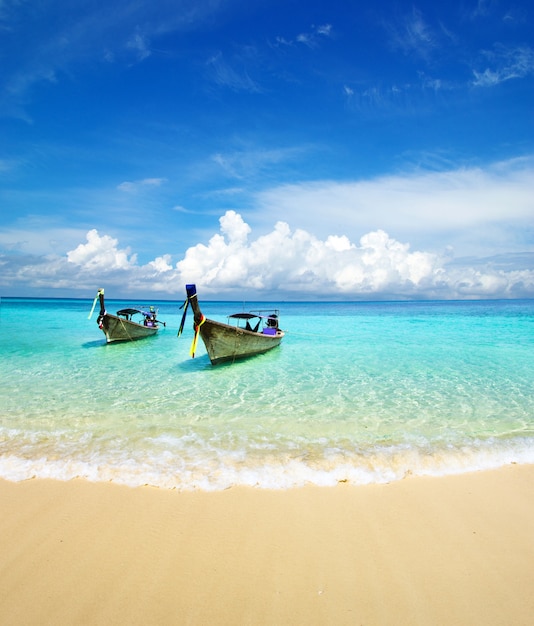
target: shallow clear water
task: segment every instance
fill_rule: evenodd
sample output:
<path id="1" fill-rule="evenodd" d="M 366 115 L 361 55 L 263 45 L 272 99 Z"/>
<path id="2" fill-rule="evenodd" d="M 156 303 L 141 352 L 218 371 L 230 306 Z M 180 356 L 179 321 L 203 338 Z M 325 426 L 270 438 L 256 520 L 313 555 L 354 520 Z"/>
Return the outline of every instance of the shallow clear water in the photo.
<path id="1" fill-rule="evenodd" d="M 395 480 L 410 474 L 446 474 L 534 461 L 534 301 L 389 303 L 276 303 L 286 335 L 280 347 L 266 354 L 230 365 L 211 366 L 201 340 L 194 360 L 188 355 L 193 335 L 191 313 L 183 335 L 177 339 L 181 302 L 142 302 L 106 301 L 109 312 L 127 305 L 155 304 L 167 326 L 155 337 L 132 343 L 107 345 L 94 317 L 87 320 L 92 302 L 84 300 L 1 299 L 0 304 L 0 476 L 14 481 L 37 476 L 67 479 L 77 477 L 135 485 L 147 484 L 178 489 L 221 489 L 238 484 L 281 489 L 307 483 L 330 485 L 342 480 L 357 484 Z M 242 310 L 242 303 L 200 302 L 205 315 L 225 322 L 227 314 Z M 268 308 L 265 303 L 247 303 L 246 309 Z"/>

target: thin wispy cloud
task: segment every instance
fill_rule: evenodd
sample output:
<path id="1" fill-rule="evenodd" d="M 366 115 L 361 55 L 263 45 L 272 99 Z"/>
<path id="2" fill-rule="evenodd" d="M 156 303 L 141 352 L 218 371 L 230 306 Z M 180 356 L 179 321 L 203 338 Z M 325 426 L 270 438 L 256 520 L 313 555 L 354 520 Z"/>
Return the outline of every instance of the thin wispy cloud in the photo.
<path id="1" fill-rule="evenodd" d="M 149 43 L 147 38 L 138 32 L 136 32 L 130 39 L 127 43 L 127 48 L 131 49 L 136 51 L 137 59 L 138 61 L 142 61 L 148 57 L 152 54 Z"/>
<path id="2" fill-rule="evenodd" d="M 321 37 L 331 37 L 333 32 L 331 24 L 325 24 L 320 26 L 314 27 L 309 31 L 300 33 L 296 36 L 295 41 L 298 43 L 303 44 L 307 46 L 312 48 L 318 45 Z"/>
<path id="3" fill-rule="evenodd" d="M 498 4 L 495 0 L 478 0 L 474 9 L 471 14 L 473 18 L 486 17 L 494 12 Z"/>
<path id="4" fill-rule="evenodd" d="M 479 250 L 486 234 L 487 250 L 510 246 L 510 226 L 515 225 L 516 236 L 521 240 L 523 231 L 534 213 L 534 201 L 532 195 L 532 181 L 534 177 L 534 166 L 531 158 L 494 163 L 489 169 L 474 168 L 433 172 L 414 172 L 361 181 L 314 181 L 271 188 L 257 194 L 256 201 L 263 214 L 271 219 L 288 219 L 315 234 L 325 236 L 341 229 L 346 233 L 363 232 L 382 227 L 399 236 L 421 239 L 424 233 L 431 233 L 437 246 L 443 246 L 446 241 L 464 251 L 468 241 Z M 499 224 L 507 228 L 498 228 Z"/>
<path id="5" fill-rule="evenodd" d="M 317 34 L 322 36 L 331 37 L 333 32 L 333 28 L 331 24 L 325 24 L 318 26 L 316 29 Z"/>
<path id="6" fill-rule="evenodd" d="M 534 76 L 534 50 L 527 44 L 513 45 L 493 42 L 491 47 L 482 49 L 472 49 L 470 42 L 442 22 L 430 24 L 420 10 L 414 7 L 410 13 L 394 21 L 390 19 L 384 22 L 393 49 L 421 61 L 420 67 L 416 65 L 409 80 L 394 83 L 385 81 L 364 86 L 347 83 L 342 87 L 347 102 L 355 111 L 368 112 L 399 113 L 404 112 L 415 114 L 428 106 L 427 98 L 429 91 L 458 100 L 473 87 L 492 87 L 508 81 Z M 451 81 L 449 68 L 445 76 L 444 68 L 452 62 L 458 64 L 458 77 Z M 476 15 L 488 15 L 496 7 L 481 2 Z M 474 58 L 470 77 L 464 70 L 467 58 Z"/>
<path id="7" fill-rule="evenodd" d="M 438 38 L 436 32 L 428 23 L 425 19 L 422 12 L 413 6 L 411 13 L 407 14 L 395 23 L 390 21 L 386 23 L 386 27 L 390 35 L 392 45 L 394 49 L 399 50 L 407 55 L 414 55 L 423 59 L 428 60 L 438 47 Z"/>
<path id="8" fill-rule="evenodd" d="M 277 165 L 291 162 L 291 160 L 310 150 L 310 146 L 303 146 L 301 147 L 293 147 L 274 149 L 266 149 L 260 150 L 252 148 L 236 149 L 228 152 L 213 154 L 212 159 L 229 177 L 241 180 L 257 176 L 263 172 L 268 173 L 270 169 Z"/>
<path id="9" fill-rule="evenodd" d="M 91 3 L 83 5 L 78 4 L 61 6 L 61 20 L 44 20 L 49 11 L 58 11 L 53 0 L 46 0 L 26 11 L 27 33 L 20 33 L 17 8 L 24 8 L 24 3 L 10 7 L 4 4 L 0 19 L 7 34 L 6 43 L 10 48 L 12 59 L 20 58 L 18 65 L 11 68 L 12 63 L 4 67 L 0 83 L 0 114 L 9 115 L 18 113 L 18 117 L 32 119 L 23 111 L 24 99 L 29 90 L 43 81 L 55 80 L 59 74 L 75 76 L 97 62 L 124 62 L 127 66 L 134 62 L 142 62 L 152 54 L 150 38 L 164 35 L 174 31 L 188 31 L 207 18 L 211 19 L 214 11 L 219 10 L 219 3 L 211 0 L 182 0 L 178 3 L 162 0 L 155 11 L 150 3 L 133 3 L 120 2 L 101 8 Z M 20 38 L 26 36 L 25 46 L 20 46 Z"/>
<path id="10" fill-rule="evenodd" d="M 118 190 L 129 193 L 134 193 L 150 187 L 159 187 L 166 182 L 166 178 L 147 178 L 142 180 L 133 182 L 127 181 L 120 183 L 117 187 Z"/>
<path id="11" fill-rule="evenodd" d="M 510 80 L 523 78 L 530 75 L 534 75 L 534 49 L 528 46 L 512 47 L 503 46 L 502 44 L 496 44 L 492 50 L 487 50 L 482 52 L 482 56 L 484 60 L 489 66 L 480 71 L 473 70 L 475 78 L 473 82 L 473 86 L 484 87 L 491 87 Z"/>
<path id="12" fill-rule="evenodd" d="M 254 93 L 260 93 L 262 90 L 259 84 L 251 78 L 245 67 L 236 67 L 230 62 L 225 59 L 223 53 L 219 51 L 207 60 L 206 65 L 210 79 L 218 86 L 225 87 L 235 91 L 242 91 Z"/>
<path id="13" fill-rule="evenodd" d="M 299 32 L 299 33 L 290 37 L 277 35 L 275 38 L 276 45 L 281 46 L 293 46 L 297 44 L 301 44 L 310 48 L 316 48 L 320 43 L 322 38 L 331 38 L 334 34 L 334 30 L 332 24 L 326 23 L 318 26 L 311 26 L 309 30 Z"/>

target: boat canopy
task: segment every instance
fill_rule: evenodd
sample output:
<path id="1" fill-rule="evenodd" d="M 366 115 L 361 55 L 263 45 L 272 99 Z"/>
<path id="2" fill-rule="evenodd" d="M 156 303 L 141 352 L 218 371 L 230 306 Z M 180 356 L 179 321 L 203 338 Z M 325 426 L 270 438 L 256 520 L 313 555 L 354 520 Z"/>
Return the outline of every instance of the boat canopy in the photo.
<path id="1" fill-rule="evenodd" d="M 241 312 L 243 313 L 238 313 L 227 316 L 230 318 L 241 319 L 251 319 L 261 317 L 260 315 L 249 313 Z"/>
<path id="2" fill-rule="evenodd" d="M 274 310 L 265 315 L 266 311 L 258 311 L 257 313 L 247 312 L 241 312 L 229 315 L 228 318 L 249 320 L 254 318 L 267 319 L 278 319 L 278 310 Z"/>
<path id="3" fill-rule="evenodd" d="M 145 316 L 150 316 L 150 313 L 147 312 L 142 310 L 130 308 L 125 308 L 127 309 L 122 309 L 118 311 L 117 310 L 117 315 L 128 315 L 141 314 Z"/>

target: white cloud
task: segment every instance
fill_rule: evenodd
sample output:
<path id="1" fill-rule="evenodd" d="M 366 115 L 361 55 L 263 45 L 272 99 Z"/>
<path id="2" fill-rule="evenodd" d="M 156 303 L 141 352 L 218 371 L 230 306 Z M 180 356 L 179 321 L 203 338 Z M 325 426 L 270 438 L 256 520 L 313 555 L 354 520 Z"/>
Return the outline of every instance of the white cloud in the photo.
<path id="1" fill-rule="evenodd" d="M 206 64 L 209 74 L 214 83 L 222 87 L 227 87 L 237 92 L 244 91 L 246 92 L 257 93 L 261 92 L 261 88 L 249 75 L 241 60 L 234 60 L 240 67 L 235 67 L 223 57 L 222 51 L 218 53 L 209 58 Z"/>
<path id="2" fill-rule="evenodd" d="M 148 292 L 181 296 L 184 283 L 196 282 L 208 296 L 238 297 L 245 291 L 261 297 L 402 298 L 534 297 L 534 272 L 532 231 L 534 162 L 532 158 L 519 158 L 486 167 L 435 172 L 421 172 L 353 182 L 318 181 L 276 187 L 255 195 L 247 220 L 235 211 L 227 211 L 220 219 L 220 230 L 176 256 L 172 250 L 157 250 L 159 256 L 140 265 L 134 252 L 107 234 L 90 229 L 83 244 L 81 231 L 52 229 L 42 222 L 30 221 L 27 228 L 0 232 L 1 283 L 7 296 L 11 289 L 26 290 L 30 296 L 33 289 L 63 287 L 77 293 L 82 289 L 105 285 L 125 295 Z M 137 183 L 148 186 L 160 185 L 163 179 L 145 179 Z"/>
<path id="3" fill-rule="evenodd" d="M 156 273 L 161 273 L 170 271 L 173 269 L 171 264 L 171 255 L 167 254 L 161 257 L 157 257 L 155 260 L 151 261 L 148 265 L 153 267 Z"/>
<path id="4" fill-rule="evenodd" d="M 409 244 L 397 241 L 382 230 L 372 231 L 362 236 L 357 244 L 352 243 L 347 236 L 328 236 L 324 242 L 302 229 L 292 231 L 286 222 L 278 222 L 270 233 L 249 241 L 251 230 L 238 214 L 230 210 L 221 219 L 221 234 L 214 235 L 206 245 L 199 244 L 190 248 L 183 259 L 176 264 L 180 282 L 196 282 L 206 294 L 255 289 L 281 295 L 285 293 L 353 298 L 366 297 L 440 297 L 444 298 L 467 297 L 505 297 L 534 292 L 534 274 L 532 270 L 503 271 L 490 268 L 474 268 L 450 265 L 448 256 L 422 251 L 412 251 Z"/>
<path id="5" fill-rule="evenodd" d="M 237 246 L 245 244 L 252 229 L 243 220 L 241 216 L 234 211 L 227 211 L 224 216 L 220 218 L 221 232 L 226 235 L 230 243 Z"/>
<path id="6" fill-rule="evenodd" d="M 473 85 L 479 87 L 491 87 L 512 79 L 523 78 L 534 73 L 534 50 L 527 46 L 506 47 L 500 44 L 494 46 L 493 50 L 487 50 L 482 53 L 486 63 L 490 63 L 491 67 L 486 67 L 483 71 L 472 70 L 475 77 Z"/>
<path id="7" fill-rule="evenodd" d="M 311 48 L 316 48 L 319 44 L 319 38 L 322 37 L 331 38 L 333 35 L 333 28 L 331 24 L 327 23 L 318 26 L 312 25 L 310 31 L 297 34 L 294 40 L 282 36 L 278 36 L 275 38 L 276 44 L 286 46 L 292 46 L 296 43 L 305 45 Z"/>
<path id="8" fill-rule="evenodd" d="M 106 235 L 101 237 L 95 229 L 87 232 L 87 244 L 81 244 L 75 249 L 67 253 L 67 258 L 68 262 L 80 266 L 85 270 L 114 270 L 119 269 L 126 270 L 132 268 L 136 262 L 136 255 L 130 256 L 130 248 L 122 250 L 117 249 L 118 240 Z"/>
<path id="9" fill-rule="evenodd" d="M 129 193 L 134 193 L 142 190 L 147 187 L 158 187 L 165 183 L 167 179 L 163 178 L 148 178 L 133 182 L 127 181 L 123 182 L 118 185 L 116 189 Z"/>
<path id="10" fill-rule="evenodd" d="M 130 39 L 127 44 L 127 48 L 129 48 L 136 51 L 139 61 L 143 60 L 151 55 L 151 52 L 149 44 L 145 36 L 143 36 L 138 30 Z"/>
<path id="11" fill-rule="evenodd" d="M 296 41 L 310 47 L 314 47 L 318 45 L 318 36 L 328 37 L 328 38 L 332 36 L 332 24 L 325 24 L 318 26 L 312 26 L 311 31 L 298 34 L 296 37 Z"/>
<path id="12" fill-rule="evenodd" d="M 247 149 L 246 147 L 240 150 L 236 150 L 225 153 L 216 153 L 212 155 L 211 160 L 224 170 L 225 175 L 241 180 L 255 176 L 263 172 L 267 172 L 277 165 L 284 163 L 288 163 L 292 160 L 300 156 L 308 149 L 303 147 L 265 150 Z M 231 188 L 224 191 L 227 193 L 239 192 L 243 189 L 237 188 Z"/>
<path id="13" fill-rule="evenodd" d="M 397 23 L 389 23 L 385 25 L 390 34 L 392 46 L 396 49 L 400 49 L 405 55 L 414 54 L 424 59 L 428 59 L 433 52 L 438 46 L 438 38 L 436 34 L 425 20 L 422 13 L 417 8 L 413 7 L 411 13 L 405 15 L 403 19 Z"/>
<path id="14" fill-rule="evenodd" d="M 65 257 L 1 257 L 3 286 L 24 284 L 29 288 L 60 287 L 73 290 L 92 289 L 103 284 L 117 295 L 151 292 L 181 296 L 185 283 L 196 282 L 206 296 L 225 296 L 238 297 L 244 293 L 249 297 L 255 292 L 258 297 L 295 298 L 326 297 L 351 299 L 410 298 L 467 298 L 522 297 L 534 295 L 534 269 L 505 269 L 504 259 L 500 259 L 500 268 L 490 262 L 469 265 L 455 261 L 447 254 L 438 254 L 422 250 L 412 250 L 410 245 L 396 240 L 380 229 L 366 233 L 355 243 L 346 235 L 330 235 L 323 240 L 303 229 L 292 230 L 287 222 L 278 221 L 270 232 L 253 238 L 252 229 L 236 211 L 227 211 L 220 219 L 220 232 L 213 235 L 207 244 L 198 243 L 187 250 L 184 256 L 173 267 L 171 255 L 165 254 L 144 265 L 137 265 L 137 256 L 128 249 L 120 247 L 118 240 L 93 230 L 87 232 L 86 241 L 67 253 Z"/>
<path id="15" fill-rule="evenodd" d="M 329 37 L 332 35 L 332 25 L 327 23 L 326 24 L 318 26 L 316 29 L 317 34 Z"/>
<path id="16" fill-rule="evenodd" d="M 522 242 L 534 214 L 534 198 L 532 192 L 534 165 L 532 159 L 526 158 L 497 163 L 485 169 L 475 168 L 436 172 L 414 172 L 409 174 L 379 177 L 373 180 L 340 182 L 325 180 L 278 186 L 258 193 L 256 197 L 256 213 L 265 217 L 257 219 L 257 224 L 262 224 L 259 219 L 274 221 L 281 219 L 296 224 L 319 237 L 325 237 L 330 234 L 361 233 L 382 229 L 398 238 L 417 242 L 427 248 L 440 250 L 451 244 L 458 254 L 493 254 L 517 249 L 516 237 Z"/>

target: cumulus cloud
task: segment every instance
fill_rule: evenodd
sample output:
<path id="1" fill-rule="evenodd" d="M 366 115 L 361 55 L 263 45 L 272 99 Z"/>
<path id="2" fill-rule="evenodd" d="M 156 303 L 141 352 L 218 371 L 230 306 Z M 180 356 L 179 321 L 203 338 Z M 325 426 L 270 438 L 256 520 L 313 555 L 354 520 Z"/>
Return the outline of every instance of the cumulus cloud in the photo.
<path id="1" fill-rule="evenodd" d="M 215 234 L 207 244 L 198 244 L 189 248 L 183 259 L 178 262 L 172 280 L 197 283 L 208 294 L 257 290 L 259 294 L 266 292 L 282 297 L 286 294 L 299 294 L 303 296 L 358 298 L 398 297 L 402 298 L 517 297 L 534 293 L 534 271 L 528 269 L 506 271 L 492 267 L 490 263 L 486 266 L 470 267 L 452 263 L 449 253 L 438 254 L 425 251 L 412 250 L 408 243 L 399 242 L 380 229 L 361 236 L 358 243 L 351 242 L 349 237 L 331 235 L 322 240 L 302 229 L 292 231 L 289 225 L 282 221 L 277 222 L 272 232 L 250 240 L 251 229 L 237 212 L 229 211 L 220 219 L 221 233 Z"/>
<path id="2" fill-rule="evenodd" d="M 156 273 L 167 272 L 172 270 L 171 259 L 171 255 L 167 254 L 150 261 L 148 265 L 153 267 Z"/>
<path id="3" fill-rule="evenodd" d="M 497 264 L 489 260 L 470 264 L 453 259 L 449 251 L 439 253 L 412 249 L 409 243 L 397 240 L 381 229 L 367 232 L 354 241 L 347 235 L 329 235 L 322 239 L 303 229 L 292 230 L 288 223 L 279 220 L 267 234 L 254 236 L 251 228 L 237 212 L 229 210 L 220 219 L 220 230 L 205 243 L 194 244 L 174 264 L 171 254 L 164 254 L 143 265 L 138 264 L 136 255 L 128 248 L 121 247 L 117 239 L 93 230 L 87 233 L 85 241 L 63 256 L 0 258 L 3 285 L 24 284 L 31 288 L 58 287 L 74 290 L 93 289 L 104 284 L 118 295 L 125 295 L 150 292 L 181 297 L 185 283 L 196 282 L 206 296 L 246 297 L 310 299 L 322 298 L 369 299 L 398 298 L 501 298 L 534 296 L 534 270 L 507 264 L 502 257 Z"/>
<path id="4" fill-rule="evenodd" d="M 117 249 L 118 240 L 106 235 L 101 237 L 95 229 L 87 232 L 87 244 L 81 244 L 75 249 L 67 253 L 67 261 L 88 270 L 110 270 L 121 269 L 125 270 L 134 266 L 136 262 L 136 254 L 129 257 L 130 253 L 129 248 L 123 250 Z"/>
<path id="5" fill-rule="evenodd" d="M 281 294 L 285 293 L 349 298 L 372 297 L 490 297 L 510 295 L 515 288 L 521 289 L 528 283 L 532 289 L 534 277 L 532 272 L 507 272 L 456 267 L 447 270 L 448 256 L 422 251 L 412 251 L 409 244 L 396 241 L 381 229 L 362 235 L 357 243 L 352 243 L 347 236 L 329 236 L 323 241 L 303 230 L 292 231 L 286 222 L 278 222 L 270 233 L 249 242 L 250 229 L 238 214 L 230 210 L 221 219 L 221 234 L 214 235 L 206 245 L 199 244 L 188 249 L 184 259 L 177 263 L 178 274 L 184 281 L 197 282 L 205 292 L 210 293 L 242 288 Z"/>

